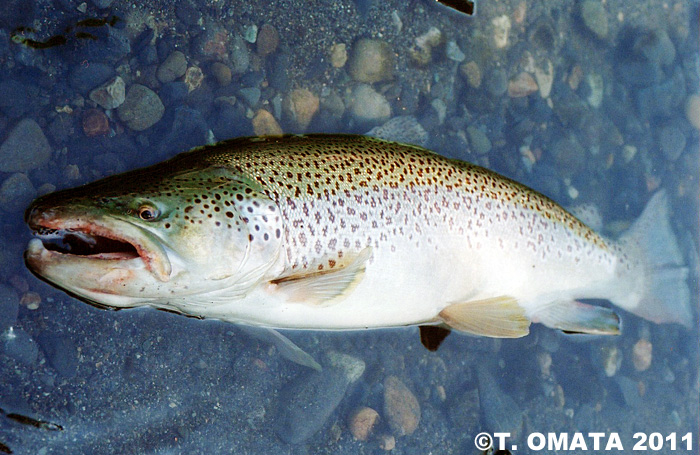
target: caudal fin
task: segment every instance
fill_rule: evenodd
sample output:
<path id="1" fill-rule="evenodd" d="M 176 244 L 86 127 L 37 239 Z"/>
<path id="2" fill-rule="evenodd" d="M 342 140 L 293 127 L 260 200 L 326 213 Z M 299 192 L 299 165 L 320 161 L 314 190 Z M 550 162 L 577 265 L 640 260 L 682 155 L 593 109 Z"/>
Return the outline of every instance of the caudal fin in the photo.
<path id="1" fill-rule="evenodd" d="M 631 272 L 638 275 L 635 288 L 631 291 L 630 298 L 622 298 L 613 302 L 641 317 L 657 323 L 678 323 L 691 328 L 694 320 L 690 304 L 690 292 L 687 281 L 688 269 L 684 264 L 683 257 L 669 221 L 668 197 L 665 191 L 661 189 L 651 198 L 640 217 L 622 237 L 620 243 L 633 264 Z"/>

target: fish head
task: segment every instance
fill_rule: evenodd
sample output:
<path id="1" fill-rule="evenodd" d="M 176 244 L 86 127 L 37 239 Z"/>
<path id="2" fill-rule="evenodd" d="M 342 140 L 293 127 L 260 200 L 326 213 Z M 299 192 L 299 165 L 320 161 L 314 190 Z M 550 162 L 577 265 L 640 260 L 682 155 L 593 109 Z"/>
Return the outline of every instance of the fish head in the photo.
<path id="1" fill-rule="evenodd" d="M 35 236 L 29 243 L 25 256 L 28 267 L 42 279 L 82 299 L 99 306 L 122 308 L 149 305 L 190 313 L 174 303 L 234 288 L 239 294 L 254 286 L 278 256 L 281 239 L 281 219 L 276 205 L 250 181 L 232 176 L 224 169 L 209 166 L 173 172 L 172 162 L 161 165 L 110 177 L 84 186 L 48 194 L 35 200 L 25 213 L 25 219 Z"/>

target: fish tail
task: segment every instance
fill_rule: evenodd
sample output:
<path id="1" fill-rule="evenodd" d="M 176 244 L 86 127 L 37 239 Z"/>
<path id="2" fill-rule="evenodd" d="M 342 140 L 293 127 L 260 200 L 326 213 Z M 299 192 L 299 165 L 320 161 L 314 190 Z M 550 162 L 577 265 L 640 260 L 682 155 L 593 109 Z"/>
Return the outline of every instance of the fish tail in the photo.
<path id="1" fill-rule="evenodd" d="M 657 323 L 676 323 L 692 328 L 694 319 L 690 303 L 690 290 L 687 282 L 688 270 L 684 263 L 683 257 L 669 220 L 669 203 L 667 193 L 661 189 L 651 198 L 640 217 L 620 239 L 620 244 L 626 257 L 620 264 L 622 275 L 628 275 L 633 286 L 627 289 L 625 294 L 613 299 L 614 303 L 636 315 Z"/>

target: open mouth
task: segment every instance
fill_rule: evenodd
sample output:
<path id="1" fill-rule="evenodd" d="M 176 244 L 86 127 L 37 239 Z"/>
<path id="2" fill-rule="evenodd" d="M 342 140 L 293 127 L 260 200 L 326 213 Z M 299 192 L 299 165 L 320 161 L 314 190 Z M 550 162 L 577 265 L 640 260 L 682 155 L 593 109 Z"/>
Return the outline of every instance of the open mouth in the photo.
<path id="1" fill-rule="evenodd" d="M 83 231 L 57 229 L 40 228 L 35 233 L 47 250 L 67 255 L 84 256 L 96 259 L 124 260 L 133 259 L 140 257 L 138 250 L 134 245 L 122 239 L 117 239 Z"/>

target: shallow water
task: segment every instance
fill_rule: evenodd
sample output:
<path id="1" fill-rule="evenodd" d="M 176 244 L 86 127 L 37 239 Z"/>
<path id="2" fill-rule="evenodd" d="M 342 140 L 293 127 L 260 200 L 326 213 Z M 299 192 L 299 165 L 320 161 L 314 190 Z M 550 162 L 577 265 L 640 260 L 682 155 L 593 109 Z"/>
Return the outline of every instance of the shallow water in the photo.
<path id="1" fill-rule="evenodd" d="M 672 198 L 672 221 L 689 269 L 695 321 L 698 317 L 700 153 L 698 143 L 700 62 L 697 2 L 553 2 L 520 0 L 478 3 L 476 15 L 468 17 L 426 0 L 230 2 L 211 0 L 151 1 L 147 6 L 119 0 L 59 1 L 8 0 L 0 8 L 0 207 L 2 214 L 0 245 L 0 453 L 174 453 L 381 453 L 394 440 L 393 454 L 479 453 L 474 437 L 481 432 L 509 432 L 506 447 L 514 453 L 536 453 L 540 436 L 583 433 L 586 448 L 539 450 L 545 453 L 594 453 L 591 432 L 603 432 L 602 447 L 617 434 L 625 454 L 639 441 L 653 453 L 697 453 L 700 400 L 699 332 L 674 325 L 656 325 L 622 311 L 623 335 L 616 337 L 571 336 L 534 324 L 530 336 L 513 341 L 450 335 L 435 354 L 421 347 L 417 328 L 352 332 L 285 332 L 326 367 L 321 373 L 286 361 L 273 345 L 229 323 L 196 320 L 152 310 L 101 311 L 78 301 L 34 278 L 23 265 L 22 252 L 30 236 L 22 220 L 22 210 L 37 195 L 161 160 L 199 144 L 278 129 L 287 132 L 366 132 L 423 145 L 442 154 L 483 165 L 535 188 L 565 206 L 592 202 L 603 216 L 602 232 L 616 236 L 636 218 L 655 189 L 664 187 Z M 128 90 L 138 84 L 150 88 L 135 99 L 146 102 L 134 109 L 114 108 L 92 91 L 117 76 Z M 375 38 L 386 61 L 379 73 L 364 75 L 371 65 L 354 56 L 360 38 Z M 367 442 L 355 439 L 350 429 L 357 408 L 374 408 L 380 418 Z M 349 379 L 347 370 L 330 366 L 337 353 L 351 355 L 350 365 L 365 364 L 361 377 Z M 400 405 L 384 406 L 386 389 L 398 390 Z M 391 409 L 411 408 L 397 423 Z"/>

